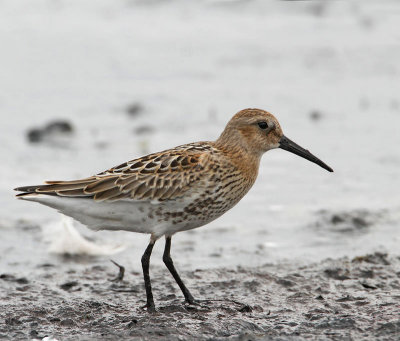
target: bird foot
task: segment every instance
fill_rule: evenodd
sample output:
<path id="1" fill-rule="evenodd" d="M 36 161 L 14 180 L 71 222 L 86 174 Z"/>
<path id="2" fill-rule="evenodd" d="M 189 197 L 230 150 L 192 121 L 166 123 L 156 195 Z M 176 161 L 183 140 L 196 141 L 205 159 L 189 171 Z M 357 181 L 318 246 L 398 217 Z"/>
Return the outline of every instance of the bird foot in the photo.
<path id="1" fill-rule="evenodd" d="M 200 302 L 194 299 L 195 298 L 191 298 L 189 299 L 185 299 L 184 303 L 188 305 L 199 305 Z"/>
<path id="2" fill-rule="evenodd" d="M 146 305 L 140 307 L 141 309 L 146 310 L 147 310 L 148 313 L 156 313 L 156 310 L 154 305 L 150 305 L 146 304 Z"/>
<path id="3" fill-rule="evenodd" d="M 216 305 L 224 309 L 230 307 L 228 308 L 233 308 L 241 312 L 250 312 L 254 309 L 252 307 L 245 303 L 230 299 L 205 299 L 200 301 L 196 301 L 196 306 L 210 310 L 216 308 L 217 308 Z"/>
<path id="4" fill-rule="evenodd" d="M 205 300 L 204 302 L 199 300 L 191 299 L 193 300 L 185 300 L 184 303 L 186 309 L 190 310 L 194 310 L 201 309 L 210 310 L 210 307 L 206 304 L 204 304 Z"/>

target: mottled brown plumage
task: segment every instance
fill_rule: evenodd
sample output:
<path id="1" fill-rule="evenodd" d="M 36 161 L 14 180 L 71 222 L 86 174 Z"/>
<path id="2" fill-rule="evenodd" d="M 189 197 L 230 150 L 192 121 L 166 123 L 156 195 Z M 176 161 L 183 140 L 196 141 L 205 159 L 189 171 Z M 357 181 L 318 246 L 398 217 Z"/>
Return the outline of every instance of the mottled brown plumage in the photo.
<path id="1" fill-rule="evenodd" d="M 268 150 L 280 147 L 303 157 L 330 171 L 332 169 L 307 151 L 284 136 L 279 123 L 273 115 L 260 109 L 246 109 L 239 112 L 230 120 L 219 138 L 213 142 L 200 142 L 187 144 L 132 160 L 85 179 L 68 181 L 47 181 L 44 185 L 20 187 L 15 190 L 23 192 L 17 195 L 21 199 L 36 201 L 54 208 L 94 229 L 124 230 L 151 234 L 151 241 L 142 259 L 147 298 L 147 306 L 149 310 L 154 310 L 149 273 L 149 261 L 154 242 L 165 234 L 166 242 L 164 261 L 180 287 L 187 302 L 194 303 L 193 298 L 181 280 L 174 267 L 170 255 L 171 237 L 174 233 L 199 227 L 219 217 L 241 200 L 253 185 L 257 177 L 261 157 Z"/>

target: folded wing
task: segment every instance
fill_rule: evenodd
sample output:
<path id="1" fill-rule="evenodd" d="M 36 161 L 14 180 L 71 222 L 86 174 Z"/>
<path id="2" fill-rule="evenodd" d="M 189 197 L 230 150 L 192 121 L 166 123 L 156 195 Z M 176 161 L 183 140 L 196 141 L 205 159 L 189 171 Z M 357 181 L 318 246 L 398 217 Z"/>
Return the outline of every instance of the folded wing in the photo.
<path id="1" fill-rule="evenodd" d="M 97 201 L 113 201 L 123 199 L 146 200 L 164 200 L 173 199 L 183 195 L 193 184 L 202 180 L 207 172 L 205 172 L 206 159 L 211 156 L 206 147 L 198 148 L 188 145 L 173 149 L 135 159 L 88 178 L 69 181 L 48 181 L 43 185 L 19 187 L 14 190 L 24 192 L 16 195 L 20 197 L 41 194 L 69 197 L 91 198 Z"/>

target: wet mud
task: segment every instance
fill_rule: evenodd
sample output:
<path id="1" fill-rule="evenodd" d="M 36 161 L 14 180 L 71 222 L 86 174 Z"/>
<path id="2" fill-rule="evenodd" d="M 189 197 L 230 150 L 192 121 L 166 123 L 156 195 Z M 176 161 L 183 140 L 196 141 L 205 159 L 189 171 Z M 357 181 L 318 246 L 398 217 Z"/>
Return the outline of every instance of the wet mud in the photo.
<path id="1" fill-rule="evenodd" d="M 199 300 L 199 305 L 189 306 L 183 303 L 181 292 L 165 268 L 157 265 L 151 268 L 153 287 L 158 312 L 149 315 L 144 308 L 145 296 L 141 273 L 127 270 L 122 281 L 116 281 L 119 269 L 110 262 L 95 260 L 91 258 L 62 258 L 57 264 L 47 263 L 37 265 L 29 275 L 9 272 L 0 275 L 1 300 L 0 315 L 0 339 L 41 339 L 49 335 L 59 340 L 142 340 L 188 340 L 192 339 L 209 340 L 271 340 L 334 339 L 338 340 L 369 339 L 393 340 L 400 338 L 400 257 L 378 252 L 349 259 L 328 260 L 301 267 L 286 263 L 250 268 L 199 270 L 182 272 L 182 276 L 195 297 Z"/>

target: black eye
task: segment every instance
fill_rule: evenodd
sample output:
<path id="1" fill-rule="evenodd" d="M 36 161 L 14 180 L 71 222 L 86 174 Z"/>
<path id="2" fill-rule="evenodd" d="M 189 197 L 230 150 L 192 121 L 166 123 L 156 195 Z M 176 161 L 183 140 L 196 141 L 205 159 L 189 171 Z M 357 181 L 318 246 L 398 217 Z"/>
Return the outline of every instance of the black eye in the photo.
<path id="1" fill-rule="evenodd" d="M 258 125 L 260 128 L 264 130 L 268 128 L 268 124 L 265 122 L 259 122 Z"/>

